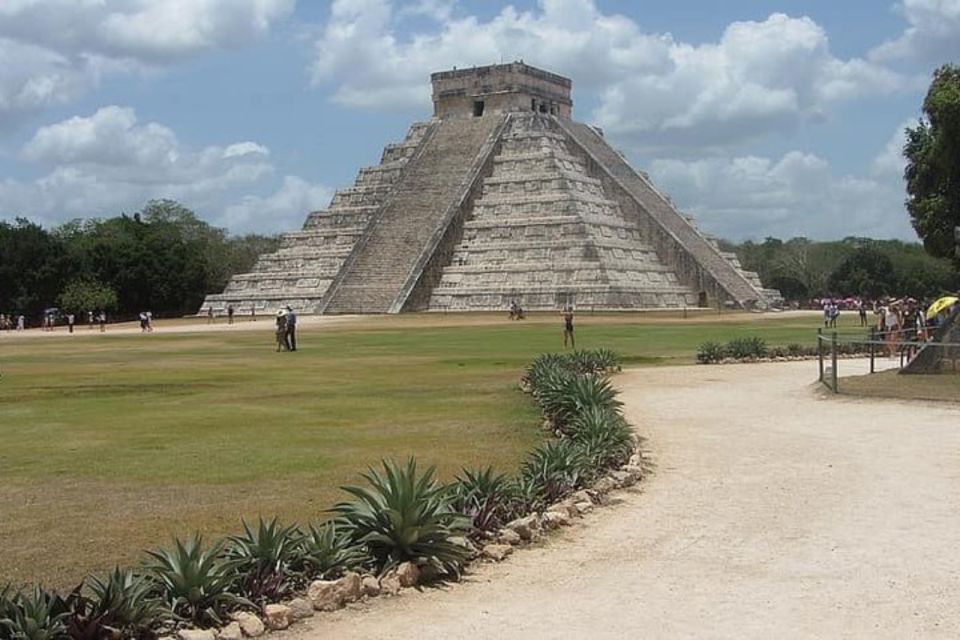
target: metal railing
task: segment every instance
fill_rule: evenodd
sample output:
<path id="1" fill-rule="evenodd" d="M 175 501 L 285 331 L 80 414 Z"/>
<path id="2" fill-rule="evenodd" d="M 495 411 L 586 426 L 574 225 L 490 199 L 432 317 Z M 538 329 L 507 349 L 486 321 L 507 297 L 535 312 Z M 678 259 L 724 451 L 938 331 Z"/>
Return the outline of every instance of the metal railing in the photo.
<path id="1" fill-rule="evenodd" d="M 960 343 L 918 340 L 916 331 L 912 329 L 882 332 L 872 328 L 867 338 L 852 338 L 841 336 L 835 331 L 829 333 L 821 329 L 817 329 L 817 341 L 818 381 L 835 393 L 839 393 L 839 371 L 838 362 L 841 355 L 858 355 L 869 358 L 869 373 L 874 374 L 877 369 L 877 355 L 899 358 L 897 369 L 902 370 L 922 349 L 945 349 L 952 371 L 960 371 Z"/>

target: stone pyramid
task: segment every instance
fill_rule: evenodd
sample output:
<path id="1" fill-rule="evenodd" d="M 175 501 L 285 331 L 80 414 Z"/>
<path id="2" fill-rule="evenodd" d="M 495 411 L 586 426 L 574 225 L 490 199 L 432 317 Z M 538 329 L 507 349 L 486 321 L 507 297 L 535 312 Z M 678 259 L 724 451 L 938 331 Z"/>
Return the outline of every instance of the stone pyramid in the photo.
<path id="1" fill-rule="evenodd" d="M 702 233 L 605 141 L 600 130 L 571 120 L 570 80 L 521 63 L 433 73 L 434 117 L 427 123 L 414 123 L 403 142 L 386 146 L 379 165 L 362 169 L 352 187 L 337 192 L 327 210 L 310 213 L 301 231 L 285 234 L 279 251 L 261 256 L 250 273 L 233 276 L 223 293 L 208 296 L 202 308 L 271 311 L 288 304 L 303 313 L 392 313 L 411 310 L 503 310 L 514 300 L 526 309 L 555 309 L 566 304 L 595 309 L 639 309 L 725 305 L 764 309 L 781 301 L 778 292 L 764 289 L 754 273 L 743 270 L 733 254 L 722 252 L 715 241 Z"/>

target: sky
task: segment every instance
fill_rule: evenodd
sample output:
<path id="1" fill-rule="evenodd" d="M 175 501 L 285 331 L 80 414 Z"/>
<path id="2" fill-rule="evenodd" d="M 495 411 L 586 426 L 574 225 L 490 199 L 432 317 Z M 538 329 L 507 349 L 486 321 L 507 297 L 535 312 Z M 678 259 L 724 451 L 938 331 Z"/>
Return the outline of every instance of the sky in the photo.
<path id="1" fill-rule="evenodd" d="M 933 71 L 943 63 L 960 63 L 960 0 L 659 0 L 547 0 L 508 2 L 453 0 L 0 0 L 0 219 L 28 218 L 49 227 L 77 218 L 106 217 L 139 211 L 149 199 L 172 198 L 233 233 L 277 233 L 299 228 L 309 211 L 324 208 L 337 188 L 350 187 L 360 167 L 378 163 L 384 144 L 401 141 L 411 123 L 431 116 L 429 73 L 438 70 L 519 60 L 572 78 L 575 119 L 602 127 L 608 140 L 708 233 L 736 241 L 768 237 L 834 239 L 851 235 L 916 240 L 904 208 L 902 147 L 905 127 L 915 126 Z"/>

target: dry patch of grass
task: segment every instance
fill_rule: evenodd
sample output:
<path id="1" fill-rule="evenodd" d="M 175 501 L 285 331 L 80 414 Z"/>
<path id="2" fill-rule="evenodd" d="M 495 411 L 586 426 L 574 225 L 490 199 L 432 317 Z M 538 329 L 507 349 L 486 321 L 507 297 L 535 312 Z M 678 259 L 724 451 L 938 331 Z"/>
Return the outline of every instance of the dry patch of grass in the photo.
<path id="1" fill-rule="evenodd" d="M 960 373 L 949 373 L 926 375 L 899 375 L 895 369 L 868 375 L 839 378 L 840 393 L 844 395 L 912 400 L 956 402 L 960 404 Z"/>

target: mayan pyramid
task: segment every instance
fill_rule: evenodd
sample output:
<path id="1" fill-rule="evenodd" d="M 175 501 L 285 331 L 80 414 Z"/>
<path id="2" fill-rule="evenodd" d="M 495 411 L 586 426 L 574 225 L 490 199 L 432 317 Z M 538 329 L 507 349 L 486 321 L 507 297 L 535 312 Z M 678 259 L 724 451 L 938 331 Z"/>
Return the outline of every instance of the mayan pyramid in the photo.
<path id="1" fill-rule="evenodd" d="M 727 305 L 760 310 L 780 301 L 778 292 L 764 289 L 755 274 L 742 269 L 734 254 L 721 251 L 715 240 L 705 235 L 640 173 L 606 142 L 600 129 L 572 121 L 571 80 L 521 63 L 438 72 L 432 75 L 434 114 L 429 122 L 413 124 L 402 142 L 385 147 L 379 165 L 361 169 L 353 185 L 336 193 L 327 209 L 309 214 L 301 230 L 284 235 L 278 251 L 261 256 L 250 273 L 235 275 L 222 293 L 208 296 L 200 312 L 227 308 L 268 312 L 289 304 L 302 313 L 393 313 L 419 310 L 442 311 L 503 310 L 514 300 L 526 309 L 555 309 L 566 304 L 589 309 L 638 309 Z"/>

